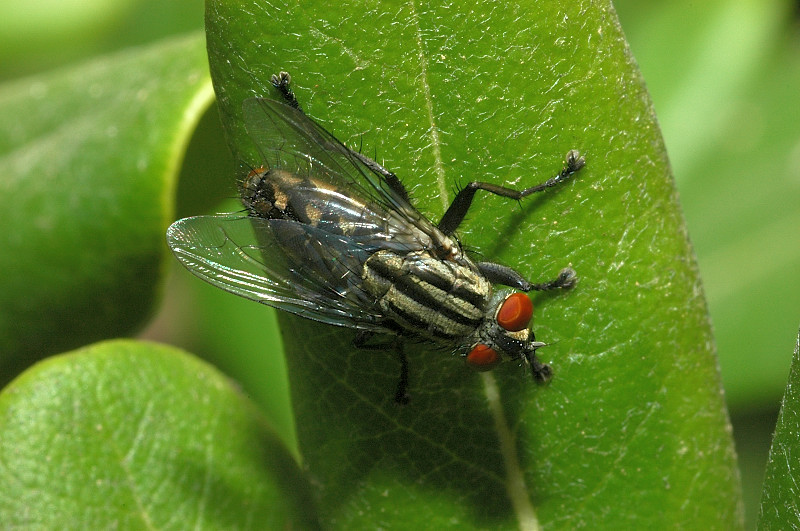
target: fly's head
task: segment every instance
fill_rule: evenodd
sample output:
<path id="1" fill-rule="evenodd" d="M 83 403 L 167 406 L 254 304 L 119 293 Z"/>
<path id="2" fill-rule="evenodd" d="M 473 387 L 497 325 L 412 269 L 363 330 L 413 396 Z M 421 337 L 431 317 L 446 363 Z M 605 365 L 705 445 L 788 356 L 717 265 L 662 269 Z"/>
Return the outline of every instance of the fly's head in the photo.
<path id="1" fill-rule="evenodd" d="M 533 314 L 533 305 L 527 294 L 506 289 L 494 292 L 487 306 L 487 315 L 474 337 L 469 351 L 466 356 L 466 361 L 469 366 L 478 371 L 487 371 L 492 369 L 505 359 L 520 359 L 530 366 L 534 377 L 537 381 L 544 382 L 548 381 L 552 375 L 551 367 L 540 362 L 535 355 L 535 351 L 546 344 L 535 340 L 534 333 L 529 327 Z"/>

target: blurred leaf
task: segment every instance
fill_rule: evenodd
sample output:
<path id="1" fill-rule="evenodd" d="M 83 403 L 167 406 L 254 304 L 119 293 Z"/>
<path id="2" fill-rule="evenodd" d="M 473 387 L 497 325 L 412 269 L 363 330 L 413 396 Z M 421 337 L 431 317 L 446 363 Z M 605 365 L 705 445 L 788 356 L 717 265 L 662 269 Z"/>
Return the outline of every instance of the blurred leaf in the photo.
<path id="1" fill-rule="evenodd" d="M 172 0 L 168 3 L 157 0 L 40 0 L 33 2 L 22 0 L 4 0 L 3 5 L 3 20 L 0 26 L 0 79 L 29 75 L 100 54 L 202 29 L 202 0 Z"/>
<path id="2" fill-rule="evenodd" d="M 55 357 L 28 370 L 0 394 L 0 521 L 10 528 L 66 529 L 137 528 L 162 529 L 192 527 L 214 529 L 314 529 L 314 511 L 307 496 L 308 488 L 291 456 L 266 426 L 252 405 L 243 399 L 227 379 L 211 367 L 173 348 L 132 341 L 111 341 Z"/>
<path id="3" fill-rule="evenodd" d="M 785 0 L 727 0 L 650 2 L 615 0 L 614 4 L 654 102 L 676 176 L 682 204 L 699 264 L 712 318 L 725 394 L 731 413 L 743 483 L 747 529 L 755 529 L 767 455 L 791 359 L 785 345 L 792 340 L 800 297 L 800 276 L 785 273 L 800 270 L 800 246 L 793 245 L 800 222 L 798 198 L 800 178 L 800 107 L 796 104 L 800 75 L 800 36 L 793 2 Z"/>
<path id="4" fill-rule="evenodd" d="M 797 436 L 800 431 L 800 332 L 796 340 L 792 364 L 780 414 L 777 424 L 764 480 L 758 526 L 762 530 L 800 529 L 800 489 L 797 482 L 800 477 L 800 441 Z"/>
<path id="5" fill-rule="evenodd" d="M 743 0 L 676 1 L 655 3 L 621 0 L 615 1 L 634 52 L 653 95 L 675 173 L 687 222 L 698 257 L 712 317 L 726 395 L 732 410 L 754 411 L 773 406 L 782 394 L 789 361 L 784 345 L 791 340 L 800 292 L 800 276 L 785 273 L 800 270 L 800 246 L 785 244 L 795 240 L 800 217 L 797 199 L 800 179 L 800 106 L 796 105 L 800 74 L 800 43 L 791 2 L 780 0 L 754 2 Z M 754 355 L 758 360 L 758 370 L 753 369 Z"/>
<path id="6" fill-rule="evenodd" d="M 194 35 L 99 59 L 84 65 L 0 86 L 0 176 L 0 225 L 4 229 L 0 237 L 0 271 L 0 374 L 4 382 L 31 361 L 99 339 L 130 333 L 147 317 L 155 300 L 165 257 L 164 230 L 172 217 L 174 185 L 191 132 L 213 97 L 209 89 L 202 37 Z"/>
<path id="7" fill-rule="evenodd" d="M 296 449 L 293 421 L 289 405 L 285 363 L 275 312 L 264 306 L 259 306 L 200 281 L 174 260 L 174 274 L 170 274 L 164 304 L 158 317 L 142 335 L 147 339 L 164 339 L 201 357 L 236 379 L 245 395 L 259 405 L 264 415 L 289 448 Z M 240 208 L 231 204 L 228 212 Z M 187 177 L 187 182 L 196 180 Z M 207 211 L 203 209 L 194 213 Z"/>
<path id="8" fill-rule="evenodd" d="M 95 48 L 119 16 L 129 10 L 135 0 L 91 0 L 87 1 L 65 0 L 41 0 L 32 3 L 21 0 L 6 0 L 3 5 L 3 22 L 0 28 L 0 78 L 8 78 L 31 73 L 61 64 Z"/>
<path id="9" fill-rule="evenodd" d="M 543 354 L 557 374 L 549 387 L 539 388 L 513 363 L 486 375 L 475 375 L 446 353 L 410 349 L 412 403 L 401 409 L 391 399 L 399 367 L 391 355 L 353 350 L 349 332 L 281 315 L 299 446 L 313 480 L 323 520 L 329 527 L 480 527 L 711 528 L 734 529 L 742 527 L 739 484 L 705 308 L 657 125 L 647 97 L 609 3 L 579 2 L 565 12 L 556 1 L 518 5 L 489 0 L 470 7 L 383 3 L 379 5 L 306 3 L 301 11 L 284 4 L 208 2 L 207 34 L 212 75 L 229 144 L 245 165 L 260 162 L 242 126 L 241 102 L 249 96 L 276 96 L 267 80 L 280 69 L 292 72 L 303 107 L 338 137 L 378 159 L 401 176 L 421 210 L 435 220 L 442 216 L 456 184 L 478 179 L 521 187 L 546 179 L 560 168 L 563 154 L 575 147 L 587 156 L 587 166 L 573 183 L 517 206 L 496 197 L 480 197 L 462 229 L 463 240 L 483 258 L 510 264 L 535 281 L 550 278 L 570 262 L 582 278 L 573 293 L 535 296 L 537 338 L 553 343 Z"/>

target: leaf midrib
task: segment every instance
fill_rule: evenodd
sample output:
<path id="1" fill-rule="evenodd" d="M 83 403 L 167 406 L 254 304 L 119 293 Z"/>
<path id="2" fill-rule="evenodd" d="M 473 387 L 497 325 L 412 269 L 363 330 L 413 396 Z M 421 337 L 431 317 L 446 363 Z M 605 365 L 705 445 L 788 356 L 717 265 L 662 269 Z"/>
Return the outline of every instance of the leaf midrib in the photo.
<path id="1" fill-rule="evenodd" d="M 503 410 L 498 386 L 493 375 L 483 373 L 482 382 L 490 413 L 494 421 L 494 426 L 500 447 L 505 471 L 505 480 L 503 484 L 513 508 L 520 529 L 527 531 L 538 531 L 540 527 L 536 512 L 530 501 L 530 497 L 524 479 L 524 473 L 520 467 L 515 438 L 509 429 Z M 434 161 L 434 171 L 443 210 L 446 210 L 450 203 L 441 151 L 441 141 L 435 119 L 430 84 L 428 78 L 428 56 L 422 35 L 416 3 L 412 0 L 409 4 L 414 25 L 420 72 L 419 81 L 424 96 L 429 125 L 428 129 Z"/>

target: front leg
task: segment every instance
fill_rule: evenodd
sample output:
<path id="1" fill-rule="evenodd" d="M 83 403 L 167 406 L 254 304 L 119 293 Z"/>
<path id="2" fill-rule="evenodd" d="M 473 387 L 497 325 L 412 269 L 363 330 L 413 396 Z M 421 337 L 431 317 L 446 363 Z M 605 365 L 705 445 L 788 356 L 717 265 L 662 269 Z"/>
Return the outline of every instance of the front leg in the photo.
<path id="1" fill-rule="evenodd" d="M 532 187 L 519 191 L 489 183 L 475 181 L 470 183 L 464 188 L 460 190 L 440 221 L 437 226 L 444 234 L 449 235 L 455 231 L 464 219 L 471 205 L 477 190 L 484 190 L 496 195 L 516 200 L 520 200 L 525 197 L 534 193 L 542 191 L 555 186 L 565 181 L 585 165 L 585 159 L 575 150 L 570 150 L 565 157 L 566 162 L 560 173 L 544 182 Z"/>
<path id="2" fill-rule="evenodd" d="M 520 275 L 517 271 L 507 266 L 491 262 L 478 262 L 476 265 L 485 278 L 492 283 L 504 285 L 515 288 L 525 292 L 532 291 L 546 291 L 556 289 L 568 289 L 574 286 L 577 279 L 577 275 L 573 269 L 568 267 L 561 270 L 558 277 L 548 282 L 533 284 Z"/>

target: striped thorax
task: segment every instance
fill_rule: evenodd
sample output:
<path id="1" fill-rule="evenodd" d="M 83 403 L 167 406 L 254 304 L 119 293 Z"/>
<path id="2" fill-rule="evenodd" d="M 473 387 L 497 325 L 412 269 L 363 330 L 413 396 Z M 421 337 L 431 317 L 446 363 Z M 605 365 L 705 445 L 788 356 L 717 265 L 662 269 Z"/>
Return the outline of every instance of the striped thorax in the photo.
<path id="1" fill-rule="evenodd" d="M 485 307 L 491 292 L 491 286 L 488 281 L 472 269 L 451 261 L 445 261 L 432 257 L 425 251 L 402 256 L 389 251 L 379 251 L 370 257 L 364 265 L 363 278 L 365 289 L 375 297 L 381 310 L 403 328 L 431 340 L 451 343 L 473 335 L 485 316 Z"/>
<path id="2" fill-rule="evenodd" d="M 533 341 L 533 334 L 528 328 L 532 315 L 532 305 L 527 295 L 506 288 L 493 293 L 491 284 L 467 258 L 460 263 L 434 258 L 425 251 L 402 256 L 389 251 L 379 251 L 365 262 L 362 276 L 365 288 L 376 300 L 381 311 L 390 319 L 399 325 L 401 333 L 411 334 L 448 346 L 454 346 L 465 355 L 469 365 L 478 370 L 489 370 L 505 358 L 525 359 L 544 343 Z"/>

